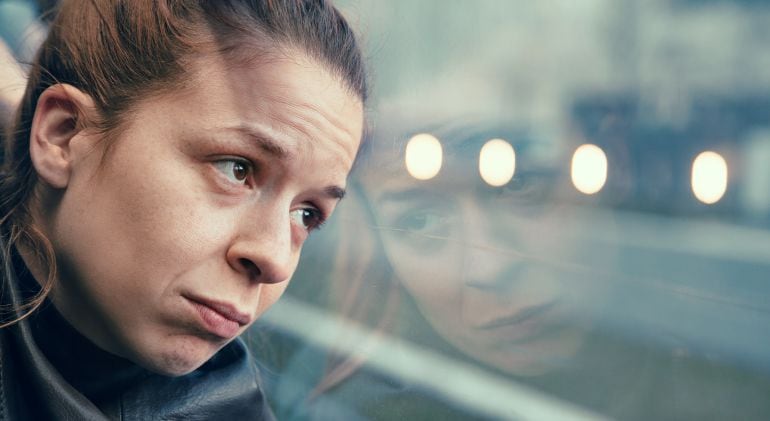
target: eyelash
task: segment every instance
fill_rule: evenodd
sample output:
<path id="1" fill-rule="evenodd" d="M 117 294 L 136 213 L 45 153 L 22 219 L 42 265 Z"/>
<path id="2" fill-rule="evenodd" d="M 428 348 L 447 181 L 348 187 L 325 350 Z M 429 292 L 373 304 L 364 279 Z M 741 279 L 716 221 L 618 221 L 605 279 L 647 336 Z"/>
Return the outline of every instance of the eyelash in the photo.
<path id="1" fill-rule="evenodd" d="M 254 166 L 250 161 L 244 159 L 230 158 L 227 158 L 214 161 L 213 166 L 228 179 L 228 181 L 234 184 L 244 185 L 248 182 L 249 178 L 253 178 Z M 236 176 L 232 178 L 236 165 L 241 166 L 247 171 L 243 179 L 240 179 Z"/>
<path id="2" fill-rule="evenodd" d="M 306 225 L 305 226 L 304 219 L 304 215 L 301 215 L 302 219 L 298 222 L 307 232 L 311 232 L 319 229 L 326 223 L 326 218 L 322 211 L 314 207 L 304 207 L 291 211 L 291 214 L 298 211 L 303 212 L 308 212 L 315 218 L 314 221 Z"/>
<path id="3" fill-rule="evenodd" d="M 232 157 L 234 158 L 225 158 L 213 162 L 214 167 L 221 173 L 233 184 L 245 186 L 251 181 L 253 185 L 254 166 L 251 162 L 245 159 Z M 295 209 L 290 212 L 290 217 L 295 218 L 295 212 L 303 212 L 299 214 L 300 219 L 296 222 L 308 233 L 319 229 L 326 223 L 326 217 L 325 213 L 315 206 L 311 205 L 312 206 Z M 236 166 L 240 166 L 246 171 L 242 179 L 234 174 Z M 312 216 L 314 221 L 306 225 L 304 220 L 305 216 Z M 303 215 L 306 211 L 311 215 Z"/>

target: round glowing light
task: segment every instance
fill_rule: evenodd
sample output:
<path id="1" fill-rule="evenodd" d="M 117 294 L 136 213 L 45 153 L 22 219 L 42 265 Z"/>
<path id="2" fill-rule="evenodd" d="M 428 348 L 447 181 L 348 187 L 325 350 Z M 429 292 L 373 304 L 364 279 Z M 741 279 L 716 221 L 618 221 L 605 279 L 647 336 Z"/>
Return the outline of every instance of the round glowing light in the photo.
<path id="1" fill-rule="evenodd" d="M 573 183 L 577 190 L 585 194 L 595 194 L 603 188 L 607 178 L 607 158 L 603 150 L 597 146 L 592 144 L 583 144 L 577 148 L 572 157 L 571 170 L 571 178 Z"/>
<path id="2" fill-rule="evenodd" d="M 443 156 L 442 147 L 440 141 L 432 135 L 423 133 L 413 136 L 407 143 L 405 154 L 405 161 L 407 170 L 412 177 L 421 180 L 427 180 L 436 176 L 441 169 Z"/>
<path id="3" fill-rule="evenodd" d="M 501 139 L 492 139 L 485 143 L 481 149 L 479 157 L 479 171 L 480 175 L 485 182 L 492 186 L 502 186 L 509 182 L 514 175 L 516 159 L 515 152 L 512 146 L 507 142 Z"/>
<path id="4" fill-rule="evenodd" d="M 721 155 L 711 151 L 706 151 L 701 153 L 694 159 L 692 167 L 692 176 L 691 181 L 693 193 L 698 200 L 706 204 L 713 204 L 719 201 L 726 192 L 728 179 L 728 170 L 727 163 Z"/>

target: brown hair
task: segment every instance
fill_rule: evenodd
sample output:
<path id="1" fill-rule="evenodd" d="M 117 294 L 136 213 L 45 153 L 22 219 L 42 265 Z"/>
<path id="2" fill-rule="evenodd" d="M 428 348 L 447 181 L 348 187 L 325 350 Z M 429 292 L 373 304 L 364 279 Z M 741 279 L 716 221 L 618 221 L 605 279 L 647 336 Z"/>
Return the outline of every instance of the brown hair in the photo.
<path id="1" fill-rule="evenodd" d="M 4 323 L 0 319 L 0 328 L 12 324 L 32 313 L 43 301 L 52 288 L 56 273 L 55 258 L 51 244 L 30 222 L 30 200 L 38 180 L 29 155 L 31 125 L 38 99 L 47 88 L 58 83 L 70 84 L 91 96 L 97 109 L 97 119 L 76 122 L 103 133 L 106 142 L 113 138 L 138 101 L 152 95 L 167 94 L 184 87 L 191 57 L 203 53 L 216 53 L 241 62 L 260 58 L 269 53 L 301 51 L 331 72 L 364 103 L 367 97 L 367 84 L 362 56 L 351 28 L 328 0 L 63 0 L 56 11 L 49 33 L 32 65 L 27 88 L 13 125 L 0 152 L 0 250 L 5 282 L 13 277 L 12 250 L 21 240 L 31 246 L 48 269 L 48 278 L 39 294 L 20 309 L 23 313 Z"/>

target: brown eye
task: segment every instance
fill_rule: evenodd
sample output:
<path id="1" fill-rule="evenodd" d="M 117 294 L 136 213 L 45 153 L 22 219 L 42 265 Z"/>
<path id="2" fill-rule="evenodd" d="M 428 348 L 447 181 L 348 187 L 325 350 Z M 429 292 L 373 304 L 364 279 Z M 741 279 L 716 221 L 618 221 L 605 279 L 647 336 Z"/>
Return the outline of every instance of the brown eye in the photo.
<path id="1" fill-rule="evenodd" d="M 232 171 L 234 176 L 237 180 L 241 181 L 245 180 L 248 175 L 248 168 L 242 163 L 234 163 Z"/>
<path id="2" fill-rule="evenodd" d="M 296 224 L 300 226 L 308 232 L 321 227 L 325 221 L 323 214 L 319 210 L 311 208 L 302 208 L 291 211 L 290 215 Z"/>
<path id="3" fill-rule="evenodd" d="M 252 167 L 250 163 L 239 160 L 230 159 L 214 162 L 213 164 L 220 172 L 232 182 L 238 184 L 244 184 L 252 171 Z"/>

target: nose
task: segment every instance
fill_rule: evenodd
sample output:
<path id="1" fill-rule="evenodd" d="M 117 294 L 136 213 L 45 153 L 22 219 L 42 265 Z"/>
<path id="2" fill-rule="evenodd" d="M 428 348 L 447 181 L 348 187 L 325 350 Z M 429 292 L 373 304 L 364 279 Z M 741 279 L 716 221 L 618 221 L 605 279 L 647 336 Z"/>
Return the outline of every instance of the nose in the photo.
<path id="1" fill-rule="evenodd" d="M 239 228 L 235 237 L 228 248 L 226 258 L 228 263 L 234 270 L 248 278 L 250 282 L 272 284 L 288 280 L 294 271 L 294 245 L 292 239 L 291 223 L 288 208 L 284 213 L 279 206 L 262 207 L 262 208 L 248 217 L 240 219 Z"/>
<path id="2" fill-rule="evenodd" d="M 466 218 L 464 230 L 463 265 L 463 277 L 465 285 L 472 288 L 481 290 L 502 292 L 512 284 L 517 278 L 517 273 L 524 265 L 522 257 L 509 246 L 515 241 L 501 241 L 499 233 L 495 232 L 500 221 L 490 220 L 491 215 L 487 214 L 476 206 L 472 206 L 473 209 L 466 209 Z"/>
<path id="3" fill-rule="evenodd" d="M 517 280 L 517 272 L 523 267 L 523 263 L 518 256 L 513 255 L 504 250 L 496 249 L 493 244 L 476 244 L 467 244 L 463 261 L 463 277 L 467 286 L 478 290 L 503 291 Z"/>

